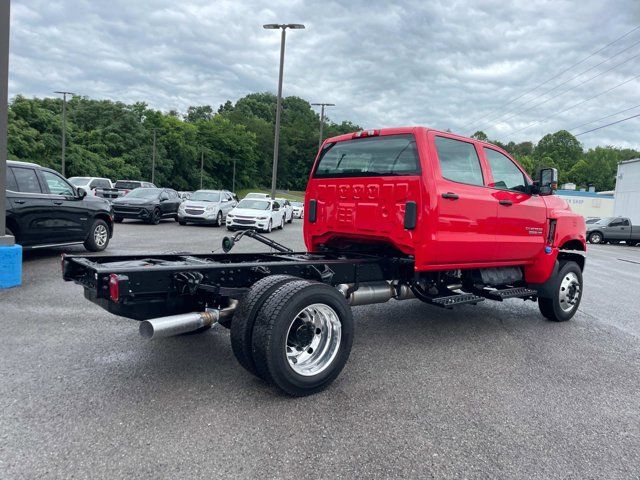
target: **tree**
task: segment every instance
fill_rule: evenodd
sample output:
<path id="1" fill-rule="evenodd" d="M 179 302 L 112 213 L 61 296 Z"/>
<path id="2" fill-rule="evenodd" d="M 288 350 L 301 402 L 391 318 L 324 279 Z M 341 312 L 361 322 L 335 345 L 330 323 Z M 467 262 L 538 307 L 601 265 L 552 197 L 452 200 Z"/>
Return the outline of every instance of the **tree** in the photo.
<path id="1" fill-rule="evenodd" d="M 488 138 L 486 134 L 482 131 L 477 131 L 470 137 L 481 141 L 488 141 Z"/>
<path id="2" fill-rule="evenodd" d="M 573 166 L 583 155 L 583 151 L 582 146 L 576 138 L 566 130 L 561 130 L 552 134 L 547 134 L 537 144 L 533 152 L 533 156 L 538 160 L 548 156 L 552 160 L 559 170 L 559 177 L 561 182 L 566 181 L 568 173 Z"/>

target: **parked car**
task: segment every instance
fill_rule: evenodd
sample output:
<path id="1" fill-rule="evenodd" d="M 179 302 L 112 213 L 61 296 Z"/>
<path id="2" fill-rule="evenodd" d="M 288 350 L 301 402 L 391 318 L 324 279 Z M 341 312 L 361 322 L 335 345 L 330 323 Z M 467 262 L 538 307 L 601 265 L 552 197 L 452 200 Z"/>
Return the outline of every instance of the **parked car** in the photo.
<path id="1" fill-rule="evenodd" d="M 175 190 L 164 188 L 148 188 L 144 187 L 134 189 L 124 196 L 114 200 L 112 203 L 114 211 L 114 220 L 118 223 L 122 222 L 124 218 L 133 219 L 139 219 L 151 224 L 158 224 L 162 218 L 172 218 L 178 221 L 178 211 L 179 207 L 182 202 Z"/>
<path id="2" fill-rule="evenodd" d="M 198 190 L 192 194 L 190 199 L 184 201 L 180 206 L 178 213 L 178 220 L 181 225 L 185 225 L 188 223 L 197 223 L 212 224 L 218 226 L 223 226 L 228 214 L 238 203 L 233 199 L 231 192 L 224 190 Z"/>
<path id="3" fill-rule="evenodd" d="M 604 242 L 615 243 L 625 241 L 627 245 L 634 246 L 640 243 L 640 225 L 633 226 L 629 218 L 623 217 L 607 217 L 587 226 L 586 231 L 586 235 L 589 242 L 593 244 L 606 243 Z"/>
<path id="4" fill-rule="evenodd" d="M 178 194 L 179 196 L 183 201 L 186 200 L 190 199 L 194 192 L 190 191 L 178 191 Z"/>
<path id="5" fill-rule="evenodd" d="M 18 243 L 28 249 L 77 244 L 83 244 L 88 251 L 102 251 L 107 247 L 114 229 L 111 205 L 107 200 L 88 194 L 83 188 L 74 186 L 53 170 L 31 163 L 7 161 L 6 219 L 7 223 L 7 233 L 13 235 Z"/>
<path id="6" fill-rule="evenodd" d="M 257 193 L 251 192 L 253 193 L 249 193 L 243 198 L 248 199 L 269 199 L 271 198 L 269 194 L 261 193 Z"/>
<path id="7" fill-rule="evenodd" d="M 109 179 L 100 177 L 72 177 L 67 180 L 74 186 L 83 188 L 88 193 L 86 194 L 105 198 L 109 200 L 117 198 L 121 195 L 118 190 L 114 188 L 112 183 Z"/>
<path id="8" fill-rule="evenodd" d="M 274 227 L 283 229 L 285 223 L 284 210 L 280 208 L 279 203 L 269 198 L 256 199 L 250 198 L 245 198 L 239 202 L 237 206 L 228 213 L 226 223 L 227 229 L 231 231 L 238 229 L 249 228 L 259 229 L 265 232 L 271 232 Z"/>
<path id="9" fill-rule="evenodd" d="M 292 201 L 291 203 L 293 210 L 293 214 L 294 218 L 298 218 L 303 219 L 304 217 L 304 203 L 302 202 Z"/>
<path id="10" fill-rule="evenodd" d="M 119 196 L 123 196 L 127 194 L 131 191 L 137 188 L 158 188 L 153 183 L 149 182 L 130 180 L 117 180 L 113 187 L 119 191 Z"/>
<path id="11" fill-rule="evenodd" d="M 280 204 L 280 208 L 284 210 L 284 215 L 286 224 L 287 223 L 292 223 L 293 219 L 293 208 L 290 201 L 286 199 L 282 198 L 276 198 L 275 200 Z"/>

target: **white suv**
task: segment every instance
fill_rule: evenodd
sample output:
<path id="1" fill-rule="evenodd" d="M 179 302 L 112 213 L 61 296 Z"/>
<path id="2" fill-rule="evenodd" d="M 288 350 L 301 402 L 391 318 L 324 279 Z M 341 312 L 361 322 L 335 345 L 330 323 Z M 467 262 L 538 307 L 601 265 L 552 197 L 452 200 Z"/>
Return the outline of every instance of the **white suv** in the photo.
<path id="1" fill-rule="evenodd" d="M 232 231 L 238 229 L 258 229 L 264 232 L 270 232 L 274 228 L 284 228 L 285 222 L 285 211 L 280 206 L 279 202 L 269 198 L 243 198 L 238 204 L 227 216 L 226 225 L 228 230 Z"/>
<path id="2" fill-rule="evenodd" d="M 230 192 L 225 190 L 199 190 L 190 195 L 189 199 L 182 202 L 178 211 L 178 222 L 182 225 L 189 223 L 195 223 L 212 224 L 216 226 L 223 226 L 229 212 L 235 207 L 237 203 Z"/>

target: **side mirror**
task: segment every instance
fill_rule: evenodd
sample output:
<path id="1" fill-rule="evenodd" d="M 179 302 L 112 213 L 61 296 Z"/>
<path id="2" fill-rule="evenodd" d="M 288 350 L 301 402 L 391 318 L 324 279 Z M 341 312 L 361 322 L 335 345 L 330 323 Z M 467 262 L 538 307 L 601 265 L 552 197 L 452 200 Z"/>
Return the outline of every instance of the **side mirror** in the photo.
<path id="1" fill-rule="evenodd" d="M 540 170 L 538 186 L 540 196 L 541 195 L 551 195 L 557 189 L 558 183 L 558 172 L 556 168 L 544 168 Z"/>
<path id="2" fill-rule="evenodd" d="M 80 200 L 86 197 L 87 195 L 87 193 L 85 189 L 81 187 L 78 187 L 77 190 L 77 198 Z"/>
<path id="3" fill-rule="evenodd" d="M 273 207 L 273 211 L 279 211 L 279 207 L 274 205 Z"/>
<path id="4" fill-rule="evenodd" d="M 223 198 L 222 200 L 223 204 L 224 202 L 228 202 L 229 200 L 227 198 Z"/>

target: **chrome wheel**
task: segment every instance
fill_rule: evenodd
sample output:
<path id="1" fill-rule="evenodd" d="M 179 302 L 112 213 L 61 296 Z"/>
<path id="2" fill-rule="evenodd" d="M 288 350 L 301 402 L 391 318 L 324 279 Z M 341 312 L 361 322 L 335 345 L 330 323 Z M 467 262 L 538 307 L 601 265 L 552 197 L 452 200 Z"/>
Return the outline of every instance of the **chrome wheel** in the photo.
<path id="1" fill-rule="evenodd" d="M 342 335 L 342 326 L 336 311 L 326 304 L 317 303 L 308 306 L 298 313 L 289 327 L 285 349 L 288 362 L 293 371 L 302 376 L 312 376 L 320 373 L 330 366 L 339 351 Z"/>
<path id="2" fill-rule="evenodd" d="M 570 312 L 574 309 L 580 298 L 581 289 L 578 277 L 574 272 L 568 272 L 562 279 L 559 292 L 559 305 L 564 312 Z"/>
<path id="3" fill-rule="evenodd" d="M 602 235 L 598 233 L 593 233 L 589 238 L 590 243 L 595 244 L 600 244 L 602 241 Z"/>
<path id="4" fill-rule="evenodd" d="M 94 230 L 93 234 L 95 243 L 98 247 L 102 247 L 106 245 L 108 238 L 108 233 L 107 228 L 103 225 L 99 223 Z"/>

